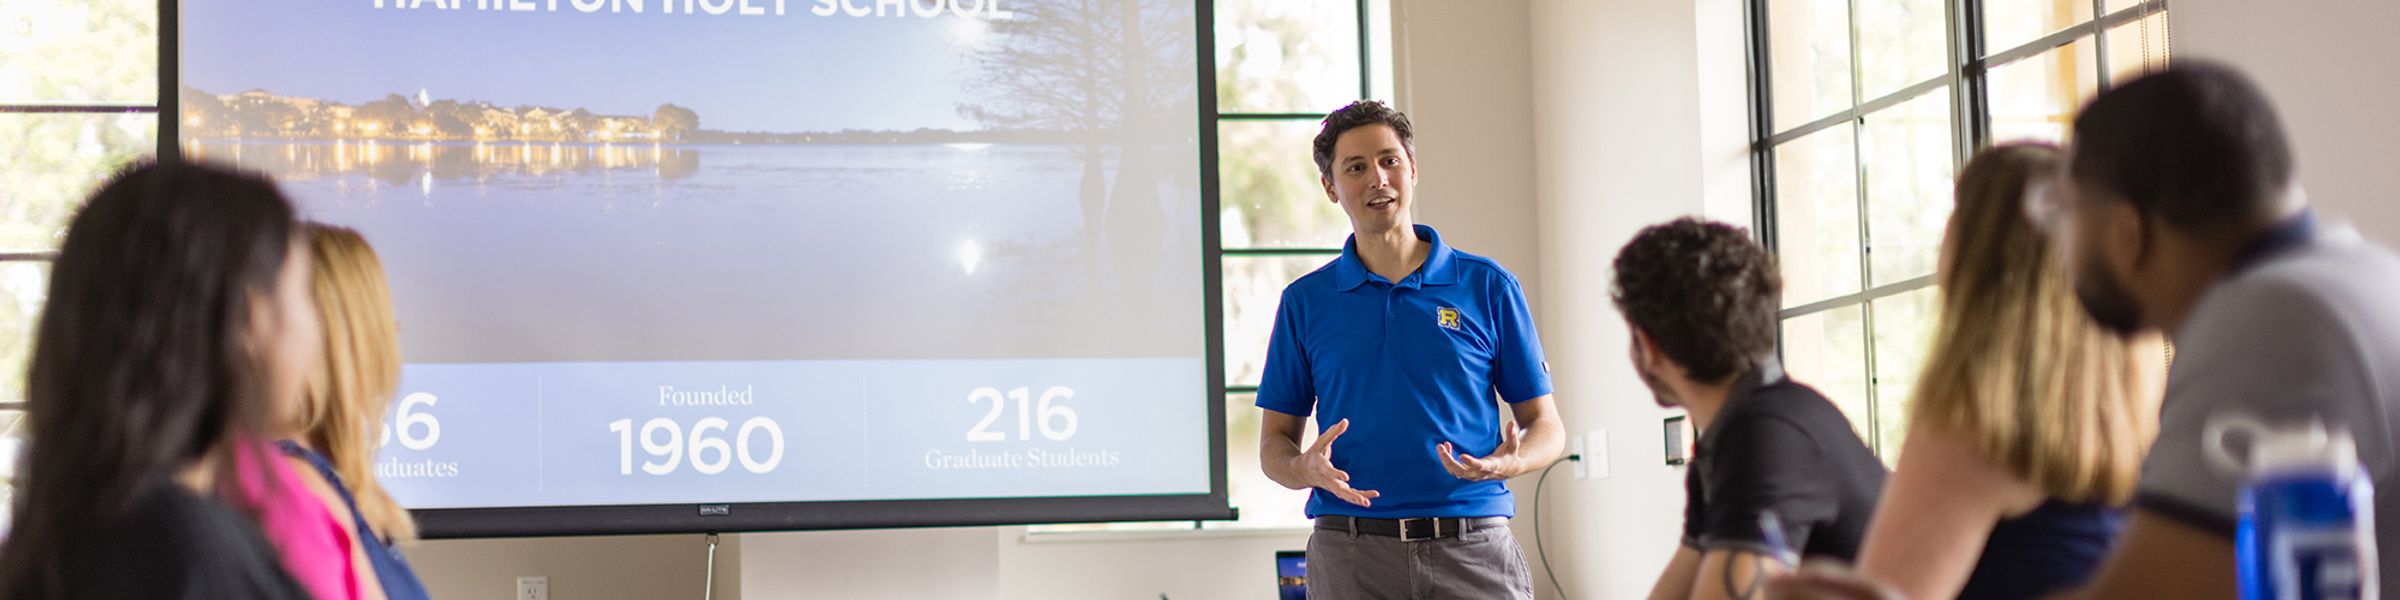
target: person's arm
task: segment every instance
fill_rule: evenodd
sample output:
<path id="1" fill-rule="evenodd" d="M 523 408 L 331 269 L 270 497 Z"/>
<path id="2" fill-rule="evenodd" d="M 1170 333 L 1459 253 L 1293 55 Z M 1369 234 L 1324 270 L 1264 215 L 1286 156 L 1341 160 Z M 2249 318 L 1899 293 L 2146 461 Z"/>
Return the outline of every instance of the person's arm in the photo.
<path id="1" fill-rule="evenodd" d="M 1315 488 L 1324 489 L 1345 501 L 1368 507 L 1380 493 L 1372 490 L 1359 490 L 1352 487 L 1347 473 L 1333 467 L 1330 460 L 1333 444 L 1350 426 L 1346 419 L 1330 427 L 1303 451 L 1300 445 L 1304 418 L 1265 409 L 1262 427 L 1260 452 L 1262 469 L 1270 479 L 1289 489 L 1300 490 Z"/>
<path id="2" fill-rule="evenodd" d="M 1285 290 L 1277 311 L 1255 405 L 1262 409 L 1260 448 L 1261 469 L 1271 480 L 1291 490 L 1324 489 L 1342 500 L 1367 507 L 1378 492 L 1353 489 L 1347 473 L 1333 467 L 1330 457 L 1336 440 L 1350 427 L 1346 418 L 1323 430 L 1313 444 L 1302 446 L 1303 429 L 1315 403 L 1316 392 L 1309 356 L 1302 343 L 1302 303 L 1298 301 L 1297 284 Z"/>
<path id="3" fill-rule="evenodd" d="M 1858 574 L 1885 583 L 1909 598 L 1947 598 L 1956 596 L 1972 574 L 1995 522 L 2011 514 L 2019 514 L 2038 505 L 2042 498 L 2040 491 L 1983 458 L 1964 433 L 1929 423 L 1913 427 L 1906 439 L 1899 466 L 1888 480 L 1858 559 Z"/>
<path id="4" fill-rule="evenodd" d="M 1672 559 L 1655 583 L 1648 600 L 1684 600 L 1692 597 L 1692 587 L 1702 559 L 1701 553 L 1691 546 L 1685 545 L 1678 547 Z"/>
<path id="5" fill-rule="evenodd" d="M 1499 446 L 1481 459 L 1462 452 L 1452 440 L 1437 440 L 1437 454 L 1442 457 L 1445 469 L 1458 478 L 1473 480 L 1507 479 L 1546 468 L 1564 451 L 1565 433 L 1556 406 L 1546 355 L 1519 282 L 1511 275 L 1494 291 L 1492 319 L 1496 340 L 1492 372 L 1493 390 L 1511 409 L 1515 422 L 1502 424 Z"/>
<path id="6" fill-rule="evenodd" d="M 2235 553 L 2231 540 L 2217 534 L 2149 510 L 2136 508 L 2112 554 L 2089 586 L 2079 592 L 2058 597 L 2079 600 L 2165 598 L 2204 599 L 2229 599 L 2237 597 Z"/>
<path id="7" fill-rule="evenodd" d="M 1789 553 L 1803 552 L 1815 527 L 1832 521 L 1845 509 L 1833 497 L 1827 480 L 1835 474 L 1807 431 L 1788 419 L 1762 415 L 1727 418 L 1711 426 L 1711 446 L 1695 492 L 1687 482 L 1687 493 L 1705 493 L 1705 504 L 1687 506 L 1686 544 L 1696 549 L 1701 559 L 1690 584 L 1691 598 L 1764 598 L 1767 579 L 1788 569 Z M 1771 522 L 1782 531 L 1771 533 L 1766 529 Z"/>
<path id="8" fill-rule="evenodd" d="M 1689 585 L 1691 600 L 1746 600 L 1765 597 L 1765 587 L 1769 578 L 1787 571 L 1787 567 L 1780 561 L 1752 551 L 1737 549 L 1709 550 L 1703 555 Z"/>
<path id="9" fill-rule="evenodd" d="M 1556 412 L 1554 395 L 1543 396 L 1510 405 L 1515 421 L 1502 424 L 1501 444 L 1487 456 L 1479 458 L 1459 451 L 1454 443 L 1445 441 L 1438 444 L 1437 453 L 1442 457 L 1445 469 L 1458 478 L 1473 480 L 1508 479 L 1547 467 L 1564 451 L 1564 428 Z"/>

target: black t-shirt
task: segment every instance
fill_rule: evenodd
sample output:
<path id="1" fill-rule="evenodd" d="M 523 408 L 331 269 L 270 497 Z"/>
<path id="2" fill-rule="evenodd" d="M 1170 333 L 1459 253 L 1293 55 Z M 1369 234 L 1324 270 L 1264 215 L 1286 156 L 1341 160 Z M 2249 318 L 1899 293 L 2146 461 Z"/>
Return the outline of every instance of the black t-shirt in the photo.
<path id="1" fill-rule="evenodd" d="M 1886 469 L 1851 428 L 1850 423 L 1835 406 L 1817 391 L 1783 377 L 1779 366 L 1770 361 L 1740 378 L 1713 423 L 1701 434 L 1686 480 L 1687 498 L 1683 543 L 1700 550 L 1734 549 L 1765 553 L 1768 546 L 1760 526 L 1760 514 L 1772 510 L 1783 525 L 1788 549 L 1804 556 L 1855 560 L 1886 477 Z"/>
<path id="2" fill-rule="evenodd" d="M 252 520 L 215 501 L 207 500 L 180 485 L 163 481 L 152 485 L 127 513 L 79 540 L 65 566 L 65 590 L 29 590 L 18 598 L 181 599 L 239 598 L 273 600 L 308 600 L 308 594 L 283 571 L 274 550 Z"/>

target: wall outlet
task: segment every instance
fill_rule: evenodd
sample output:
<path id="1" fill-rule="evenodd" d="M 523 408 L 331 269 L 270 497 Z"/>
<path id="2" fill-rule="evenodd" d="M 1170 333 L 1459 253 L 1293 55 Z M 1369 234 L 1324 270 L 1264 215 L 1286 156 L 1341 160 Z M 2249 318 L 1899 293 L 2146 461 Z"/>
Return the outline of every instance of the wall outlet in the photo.
<path id="1" fill-rule="evenodd" d="M 548 600 L 548 578 L 544 576 L 522 576 L 517 579 L 517 592 L 515 596 L 517 600 Z"/>
<path id="2" fill-rule="evenodd" d="M 1588 464 L 1592 458 L 1587 454 L 1585 439 L 1581 436 L 1571 436 L 1568 441 L 1567 454 L 1581 457 L 1571 465 L 1574 479 L 1580 481 L 1588 478 Z"/>

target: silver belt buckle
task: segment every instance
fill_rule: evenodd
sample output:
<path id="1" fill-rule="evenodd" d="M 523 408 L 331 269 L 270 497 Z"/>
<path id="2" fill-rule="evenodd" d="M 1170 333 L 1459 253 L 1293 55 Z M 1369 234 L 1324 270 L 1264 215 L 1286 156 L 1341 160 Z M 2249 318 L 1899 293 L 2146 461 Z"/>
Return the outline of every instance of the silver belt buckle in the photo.
<path id="1" fill-rule="evenodd" d="M 1417 542 L 1437 539 L 1441 537 L 1440 518 L 1404 518 L 1399 520 L 1400 537 L 1403 542 Z M 1429 521 L 1432 525 L 1432 534 L 1427 537 L 1412 537 L 1409 525 L 1413 521 Z"/>

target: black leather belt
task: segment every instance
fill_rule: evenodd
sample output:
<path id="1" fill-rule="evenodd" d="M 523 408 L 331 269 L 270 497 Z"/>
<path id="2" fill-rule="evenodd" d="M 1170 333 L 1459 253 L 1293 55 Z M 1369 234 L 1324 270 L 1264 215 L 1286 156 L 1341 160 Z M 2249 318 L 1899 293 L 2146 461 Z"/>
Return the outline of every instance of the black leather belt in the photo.
<path id="1" fill-rule="evenodd" d="M 1474 531 L 1507 526 L 1509 520 L 1504 517 L 1458 518 L 1422 518 L 1382 519 L 1329 515 L 1316 518 L 1315 527 L 1319 530 L 1399 538 L 1403 541 L 1413 542 L 1456 537 Z"/>

